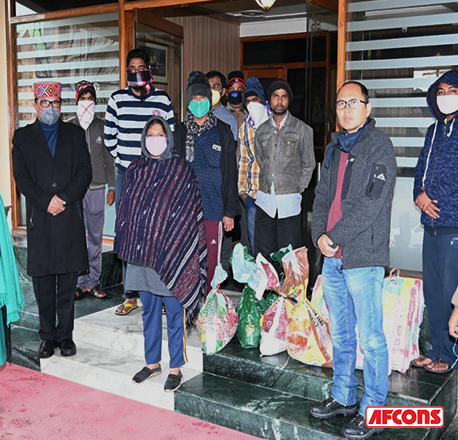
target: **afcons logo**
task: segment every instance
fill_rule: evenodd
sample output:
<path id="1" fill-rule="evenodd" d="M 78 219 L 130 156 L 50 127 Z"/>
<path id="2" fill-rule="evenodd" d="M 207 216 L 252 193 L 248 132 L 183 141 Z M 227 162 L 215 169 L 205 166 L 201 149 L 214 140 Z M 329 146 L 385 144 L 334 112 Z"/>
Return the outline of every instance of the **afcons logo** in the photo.
<path id="1" fill-rule="evenodd" d="M 444 426 L 444 408 L 427 406 L 422 407 L 412 406 L 403 407 L 381 406 L 366 407 L 365 418 L 365 423 L 368 428 L 439 428 Z"/>

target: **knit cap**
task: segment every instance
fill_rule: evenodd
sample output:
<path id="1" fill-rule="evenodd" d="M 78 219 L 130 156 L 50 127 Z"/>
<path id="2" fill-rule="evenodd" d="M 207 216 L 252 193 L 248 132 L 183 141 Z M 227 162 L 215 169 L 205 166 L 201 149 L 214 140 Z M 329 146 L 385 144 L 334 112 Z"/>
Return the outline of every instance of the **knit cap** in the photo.
<path id="1" fill-rule="evenodd" d="M 249 77 L 246 82 L 246 88 L 243 94 L 243 100 L 245 107 L 246 105 L 246 98 L 252 96 L 258 96 L 261 100 L 263 104 L 267 101 L 265 95 L 264 90 L 258 78 L 254 77 Z"/>
<path id="2" fill-rule="evenodd" d="M 289 97 L 289 101 L 290 103 L 293 101 L 294 97 L 290 86 L 288 82 L 281 78 L 278 78 L 273 81 L 270 85 L 267 92 L 268 100 L 270 101 L 271 96 L 273 92 L 280 89 L 284 89 L 287 93 Z"/>
<path id="3" fill-rule="evenodd" d="M 94 85 L 90 82 L 85 80 L 81 80 L 83 81 L 78 82 L 75 87 L 75 96 L 76 102 L 78 102 L 81 96 L 87 93 L 91 93 L 94 98 L 95 101 L 97 97 L 96 92 Z"/>
<path id="4" fill-rule="evenodd" d="M 209 101 L 211 106 L 212 100 L 212 95 L 211 90 L 208 79 L 204 73 L 200 71 L 194 71 L 189 75 L 186 96 L 186 100 L 188 105 L 193 97 L 198 95 L 207 97 Z"/>
<path id="5" fill-rule="evenodd" d="M 244 79 L 244 74 L 240 71 L 233 71 L 228 74 L 227 89 L 232 85 L 235 83 L 238 83 L 242 85 L 243 89 L 245 89 L 246 85 Z"/>

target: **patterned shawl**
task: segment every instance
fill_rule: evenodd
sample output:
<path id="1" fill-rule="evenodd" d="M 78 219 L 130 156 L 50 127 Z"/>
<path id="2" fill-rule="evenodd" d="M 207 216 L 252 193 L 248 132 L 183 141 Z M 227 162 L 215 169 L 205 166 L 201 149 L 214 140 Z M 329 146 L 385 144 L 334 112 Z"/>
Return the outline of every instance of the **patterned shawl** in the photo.
<path id="1" fill-rule="evenodd" d="M 185 141 L 186 153 L 186 162 L 194 162 L 194 135 L 200 136 L 203 132 L 211 129 L 215 124 L 215 117 L 213 111 L 211 108 L 207 115 L 207 117 L 203 125 L 198 125 L 190 111 L 186 113 L 184 124 L 186 128 L 186 137 Z"/>
<path id="2" fill-rule="evenodd" d="M 130 263 L 154 269 L 170 291 L 188 312 L 187 316 L 188 322 L 192 321 L 198 311 L 199 296 L 206 284 L 207 251 L 201 198 L 196 176 L 190 166 L 174 152 L 169 160 L 153 160 L 143 156 L 134 160 L 128 168 L 124 176 L 119 207 L 116 222 L 114 250 L 121 259 Z"/>

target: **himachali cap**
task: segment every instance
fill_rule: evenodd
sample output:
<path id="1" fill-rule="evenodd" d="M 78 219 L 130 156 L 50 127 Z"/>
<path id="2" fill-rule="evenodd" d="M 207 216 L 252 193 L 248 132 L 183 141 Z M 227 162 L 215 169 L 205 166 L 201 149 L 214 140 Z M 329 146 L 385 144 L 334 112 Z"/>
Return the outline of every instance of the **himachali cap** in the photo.
<path id="1" fill-rule="evenodd" d="M 57 82 L 44 82 L 40 83 L 33 83 L 34 92 L 34 96 L 36 99 L 40 98 L 57 97 L 61 98 L 61 91 L 62 87 L 61 83 Z"/>

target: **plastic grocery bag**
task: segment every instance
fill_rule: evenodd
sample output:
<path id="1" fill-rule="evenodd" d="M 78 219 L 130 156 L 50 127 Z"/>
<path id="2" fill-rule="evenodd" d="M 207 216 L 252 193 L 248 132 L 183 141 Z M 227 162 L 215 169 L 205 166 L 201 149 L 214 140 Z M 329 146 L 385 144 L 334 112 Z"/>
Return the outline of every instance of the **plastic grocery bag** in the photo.
<path id="1" fill-rule="evenodd" d="M 285 277 L 282 285 L 278 291 L 284 296 L 295 299 L 301 296 L 306 291 L 308 283 L 309 273 L 309 264 L 307 254 L 307 250 L 305 247 L 301 247 L 285 254 L 281 261 L 283 266 Z"/>
<path id="2" fill-rule="evenodd" d="M 292 316 L 286 330 L 286 343 L 288 352 L 290 356 L 306 364 L 329 367 L 332 367 L 332 342 L 328 325 L 321 315 L 306 297 L 306 292 L 304 291 L 299 298 L 299 301 L 292 314 Z"/>
<path id="3" fill-rule="evenodd" d="M 249 253 L 247 247 L 239 243 L 235 245 L 233 251 L 231 265 L 232 263 L 233 278 L 240 283 L 247 284 L 253 289 L 256 289 L 260 282 L 260 278 L 261 274 L 257 271 L 256 260 Z"/>
<path id="4" fill-rule="evenodd" d="M 278 292 L 281 286 L 278 277 L 278 275 L 274 267 L 259 253 L 256 258 L 256 264 L 258 272 L 260 276 L 260 281 L 258 286 L 253 288 L 256 293 L 256 299 L 261 300 L 265 291 L 268 290 L 272 290 Z"/>
<path id="5" fill-rule="evenodd" d="M 234 335 L 237 329 L 238 317 L 231 300 L 219 289 L 219 285 L 227 278 L 227 274 L 219 264 L 215 270 L 215 274 L 211 284 L 213 288 L 208 295 L 206 300 L 200 311 L 196 324 L 200 334 L 203 345 L 203 349 L 206 354 L 213 354 L 218 352 L 228 344 Z"/>
<path id="6" fill-rule="evenodd" d="M 244 348 L 254 348 L 258 347 L 261 339 L 260 318 L 256 303 L 258 302 L 255 298 L 255 291 L 248 286 L 246 286 L 243 291 L 236 308 L 238 318 L 237 335 L 241 345 Z"/>
<path id="7" fill-rule="evenodd" d="M 269 308 L 261 318 L 261 338 L 260 349 L 261 355 L 273 355 L 287 350 L 285 339 L 285 334 L 294 306 L 293 302 L 289 299 L 280 296 Z"/>

